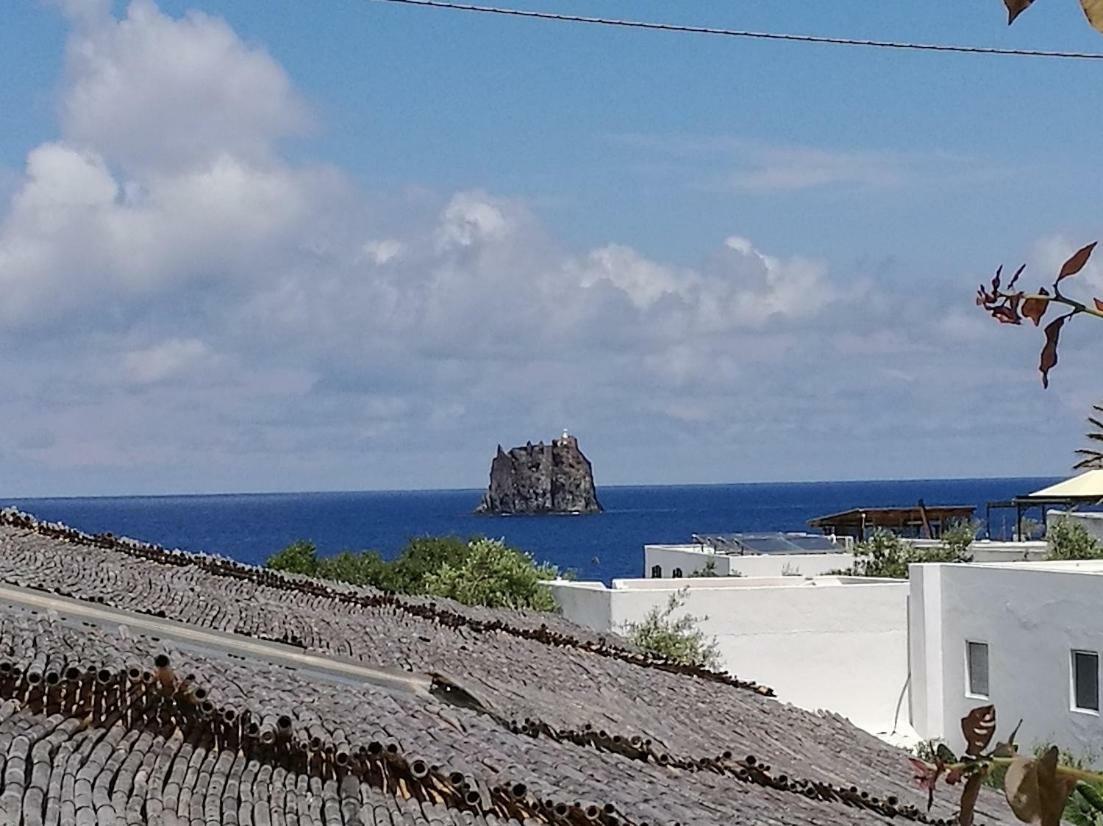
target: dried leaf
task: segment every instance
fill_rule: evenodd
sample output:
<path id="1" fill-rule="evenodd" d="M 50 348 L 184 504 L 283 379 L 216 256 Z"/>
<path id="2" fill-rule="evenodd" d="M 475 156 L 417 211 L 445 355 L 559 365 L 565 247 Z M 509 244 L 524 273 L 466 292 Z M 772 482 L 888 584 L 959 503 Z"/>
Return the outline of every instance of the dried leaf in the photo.
<path id="1" fill-rule="evenodd" d="M 1093 298 L 1094 305 L 1096 310 L 1103 312 L 1103 302 L 1098 298 Z"/>
<path id="2" fill-rule="evenodd" d="M 1008 11 L 1009 25 L 1013 23 L 1020 14 L 1024 11 L 1032 4 L 1033 0 L 1003 0 Z"/>
<path id="3" fill-rule="evenodd" d="M 1019 820 L 1028 823 L 1038 823 L 1041 815 L 1041 802 L 1038 785 L 1037 762 L 1034 758 L 1016 756 L 1008 766 L 1004 779 L 1004 788 L 1005 796 L 1010 807 Z"/>
<path id="4" fill-rule="evenodd" d="M 1009 290 L 1013 289 L 1019 278 L 1026 268 L 1026 264 L 1022 264 L 1019 268 L 1015 273 L 1012 278 L 1007 287 L 1008 291 Z"/>
<path id="5" fill-rule="evenodd" d="M 1081 0 L 1081 4 L 1086 16 L 1093 27 L 1098 31 L 1103 32 L 1103 0 Z"/>
<path id="6" fill-rule="evenodd" d="M 1069 316 L 1061 316 L 1049 324 L 1045 329 L 1046 342 L 1041 353 L 1039 367 L 1042 377 L 1043 388 L 1049 388 L 1049 372 L 1058 362 L 1058 345 L 1061 329 Z"/>
<path id="7" fill-rule="evenodd" d="M 1017 325 L 1021 323 L 1021 318 L 1012 306 L 1008 305 L 1002 305 L 995 308 L 991 311 L 992 316 L 1001 323 Z"/>
<path id="8" fill-rule="evenodd" d="M 975 757 L 979 757 L 987 747 L 994 735 L 996 728 L 996 712 L 993 704 L 973 709 L 961 721 L 961 728 L 967 744 L 965 754 Z"/>
<path id="9" fill-rule="evenodd" d="M 960 809 L 958 822 L 960 826 L 973 826 L 975 805 L 978 799 L 984 776 L 984 770 L 971 774 L 963 788 L 960 803 Z"/>
<path id="10" fill-rule="evenodd" d="M 1057 279 L 1058 281 L 1076 274 L 1080 272 L 1089 260 L 1097 242 L 1093 242 L 1079 250 L 1064 263 Z"/>
<path id="11" fill-rule="evenodd" d="M 1052 746 L 1037 760 L 1036 771 L 1041 808 L 1041 826 L 1060 826 L 1063 812 L 1069 797 L 1077 784 L 1077 779 L 1066 773 L 1058 765 L 1059 752 L 1056 746 Z"/>
<path id="12" fill-rule="evenodd" d="M 1020 719 L 1006 742 L 999 742 L 993 751 L 993 756 L 1000 757 L 1013 757 L 1017 752 L 1017 747 L 1015 743 L 1015 739 L 1024 720 Z"/>
<path id="13" fill-rule="evenodd" d="M 939 761 L 946 764 L 957 763 L 957 757 L 951 749 L 944 743 L 938 743 L 936 749 L 936 756 Z"/>
<path id="14" fill-rule="evenodd" d="M 1000 265 L 997 270 L 992 280 L 991 285 L 992 294 L 994 295 L 998 293 L 1001 282 L 1002 269 L 1002 265 Z"/>
<path id="15" fill-rule="evenodd" d="M 1033 297 L 1025 299 L 1022 303 L 1021 311 L 1023 316 L 1029 318 L 1034 322 L 1035 326 L 1039 326 L 1041 320 L 1048 308 L 1050 301 L 1046 298 L 1041 298 Z"/>

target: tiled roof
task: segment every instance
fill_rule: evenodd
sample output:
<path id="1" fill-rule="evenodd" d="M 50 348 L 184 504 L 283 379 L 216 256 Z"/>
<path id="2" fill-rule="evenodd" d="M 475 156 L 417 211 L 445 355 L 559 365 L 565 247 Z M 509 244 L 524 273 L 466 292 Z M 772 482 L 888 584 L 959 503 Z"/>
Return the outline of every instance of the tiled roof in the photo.
<path id="1" fill-rule="evenodd" d="M 90 537 L 4 511 L 0 516 L 0 582 L 255 639 L 290 642 L 295 648 L 410 675 L 410 686 L 324 678 L 209 643 L 178 644 L 111 623 L 79 621 L 64 611 L 31 613 L 24 607 L 0 604 L 0 823 L 26 823 L 305 824 L 441 823 L 800 824 L 933 822 L 953 815 L 948 799 L 928 816 L 902 754 L 831 714 L 814 714 L 780 703 L 751 682 L 703 672 L 686 673 L 633 652 L 624 641 L 583 631 L 555 616 L 479 609 L 320 584 L 205 556 L 178 553 L 111 537 Z M 1003 802 L 986 795 L 980 809 L 1002 818 Z"/>

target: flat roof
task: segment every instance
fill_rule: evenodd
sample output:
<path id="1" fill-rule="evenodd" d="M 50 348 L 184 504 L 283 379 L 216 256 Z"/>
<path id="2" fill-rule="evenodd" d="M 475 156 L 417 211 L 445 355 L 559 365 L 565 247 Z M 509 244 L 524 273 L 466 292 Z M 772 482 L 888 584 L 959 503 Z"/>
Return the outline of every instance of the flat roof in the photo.
<path id="1" fill-rule="evenodd" d="M 729 555 L 784 555 L 826 553 L 836 553 L 840 551 L 839 543 L 824 535 L 799 532 L 762 532 L 758 533 L 712 534 L 693 534 L 695 544 L 711 546 L 718 554 Z"/>
<path id="2" fill-rule="evenodd" d="M 938 518 L 950 516 L 972 515 L 977 508 L 972 505 L 926 505 L 926 506 L 853 508 L 840 512 L 817 517 L 808 520 L 808 524 L 815 527 L 825 524 L 853 522 L 860 522 L 864 517 L 868 524 L 880 518 L 899 518 L 912 517 L 921 520 L 924 510 L 929 518 Z"/>

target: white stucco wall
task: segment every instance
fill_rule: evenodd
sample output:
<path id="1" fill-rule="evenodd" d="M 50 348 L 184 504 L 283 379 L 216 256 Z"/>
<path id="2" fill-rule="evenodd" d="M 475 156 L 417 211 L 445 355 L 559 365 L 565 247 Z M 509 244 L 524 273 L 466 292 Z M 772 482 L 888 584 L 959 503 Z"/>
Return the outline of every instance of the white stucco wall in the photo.
<path id="1" fill-rule="evenodd" d="M 850 568 L 853 562 L 853 555 L 849 553 L 827 553 L 739 555 L 716 554 L 710 549 L 703 550 L 697 545 L 644 545 L 644 577 L 651 577 L 652 566 L 660 565 L 664 578 L 671 578 L 674 568 L 681 568 L 685 577 L 689 577 L 705 568 L 709 560 L 714 561 L 716 574 L 722 576 L 741 575 L 745 577 L 774 577 L 786 575 L 788 571 L 804 577 L 821 575 Z"/>
<path id="2" fill-rule="evenodd" d="M 1052 742 L 1071 752 L 1099 757 L 1099 743 L 1103 741 L 1103 722 L 1098 714 L 1073 710 L 1071 690 L 1071 652 L 1076 649 L 1103 653 L 1103 566 L 1098 562 L 1045 563 L 1022 562 L 1004 565 L 918 565 L 911 568 L 910 643 L 912 725 L 922 737 L 945 738 L 955 750 L 963 746 L 958 720 L 974 707 L 991 702 L 997 707 L 1000 733 L 1006 735 L 1020 718 L 1024 719 L 1018 742 L 1026 746 Z M 966 641 L 985 642 L 989 647 L 989 700 L 966 696 Z"/>
<path id="3" fill-rule="evenodd" d="M 975 563 L 1028 561 L 1044 559 L 1048 549 L 1045 541 L 1022 541 L 975 540 L 969 547 L 969 552 Z M 916 548 L 933 548 L 941 545 L 941 540 L 913 539 L 906 540 Z"/>
<path id="4" fill-rule="evenodd" d="M 712 578 L 665 580 L 615 580 L 611 589 L 592 583 L 555 583 L 552 588 L 566 618 L 600 631 L 623 631 L 626 623 L 642 621 L 653 607 L 663 607 L 672 594 L 686 587 L 684 612 L 704 618 L 698 627 L 716 639 L 726 671 L 773 687 L 780 699 L 811 710 L 826 709 L 845 715 L 869 732 L 889 732 L 907 677 L 907 582 L 833 577 L 814 578 L 775 577 L 771 578 Z M 907 698 L 901 706 L 900 722 L 907 727 Z"/>

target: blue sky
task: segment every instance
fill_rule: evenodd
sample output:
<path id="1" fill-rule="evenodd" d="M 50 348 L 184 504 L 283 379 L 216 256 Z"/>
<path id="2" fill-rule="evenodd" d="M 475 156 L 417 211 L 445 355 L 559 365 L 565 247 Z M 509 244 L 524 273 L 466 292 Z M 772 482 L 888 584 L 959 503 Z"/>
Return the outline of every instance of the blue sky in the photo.
<path id="1" fill-rule="evenodd" d="M 971 306 L 976 283 L 998 263 L 1029 262 L 1037 284 L 1075 248 L 1100 236 L 1101 63 L 908 53 L 601 29 L 377 4 L 370 2 L 19 2 L 0 33 L 0 286 L 9 299 L 0 311 L 0 367 L 26 376 L 0 407 L 0 486 L 18 495 L 481 486 L 495 444 L 549 437 L 568 425 L 594 460 L 599 483 L 1059 474 L 1068 470 L 1089 405 L 1098 399 L 1092 366 L 1101 330 L 1071 324 L 1050 391 L 1037 383 L 1038 330 L 998 329 Z M 999 0 L 918 4 L 517 0 L 514 6 L 759 30 L 1044 49 L 1103 51 L 1073 0 L 1037 4 L 1009 29 Z M 1080 289 L 1103 291 L 1103 269 L 1089 267 Z"/>

